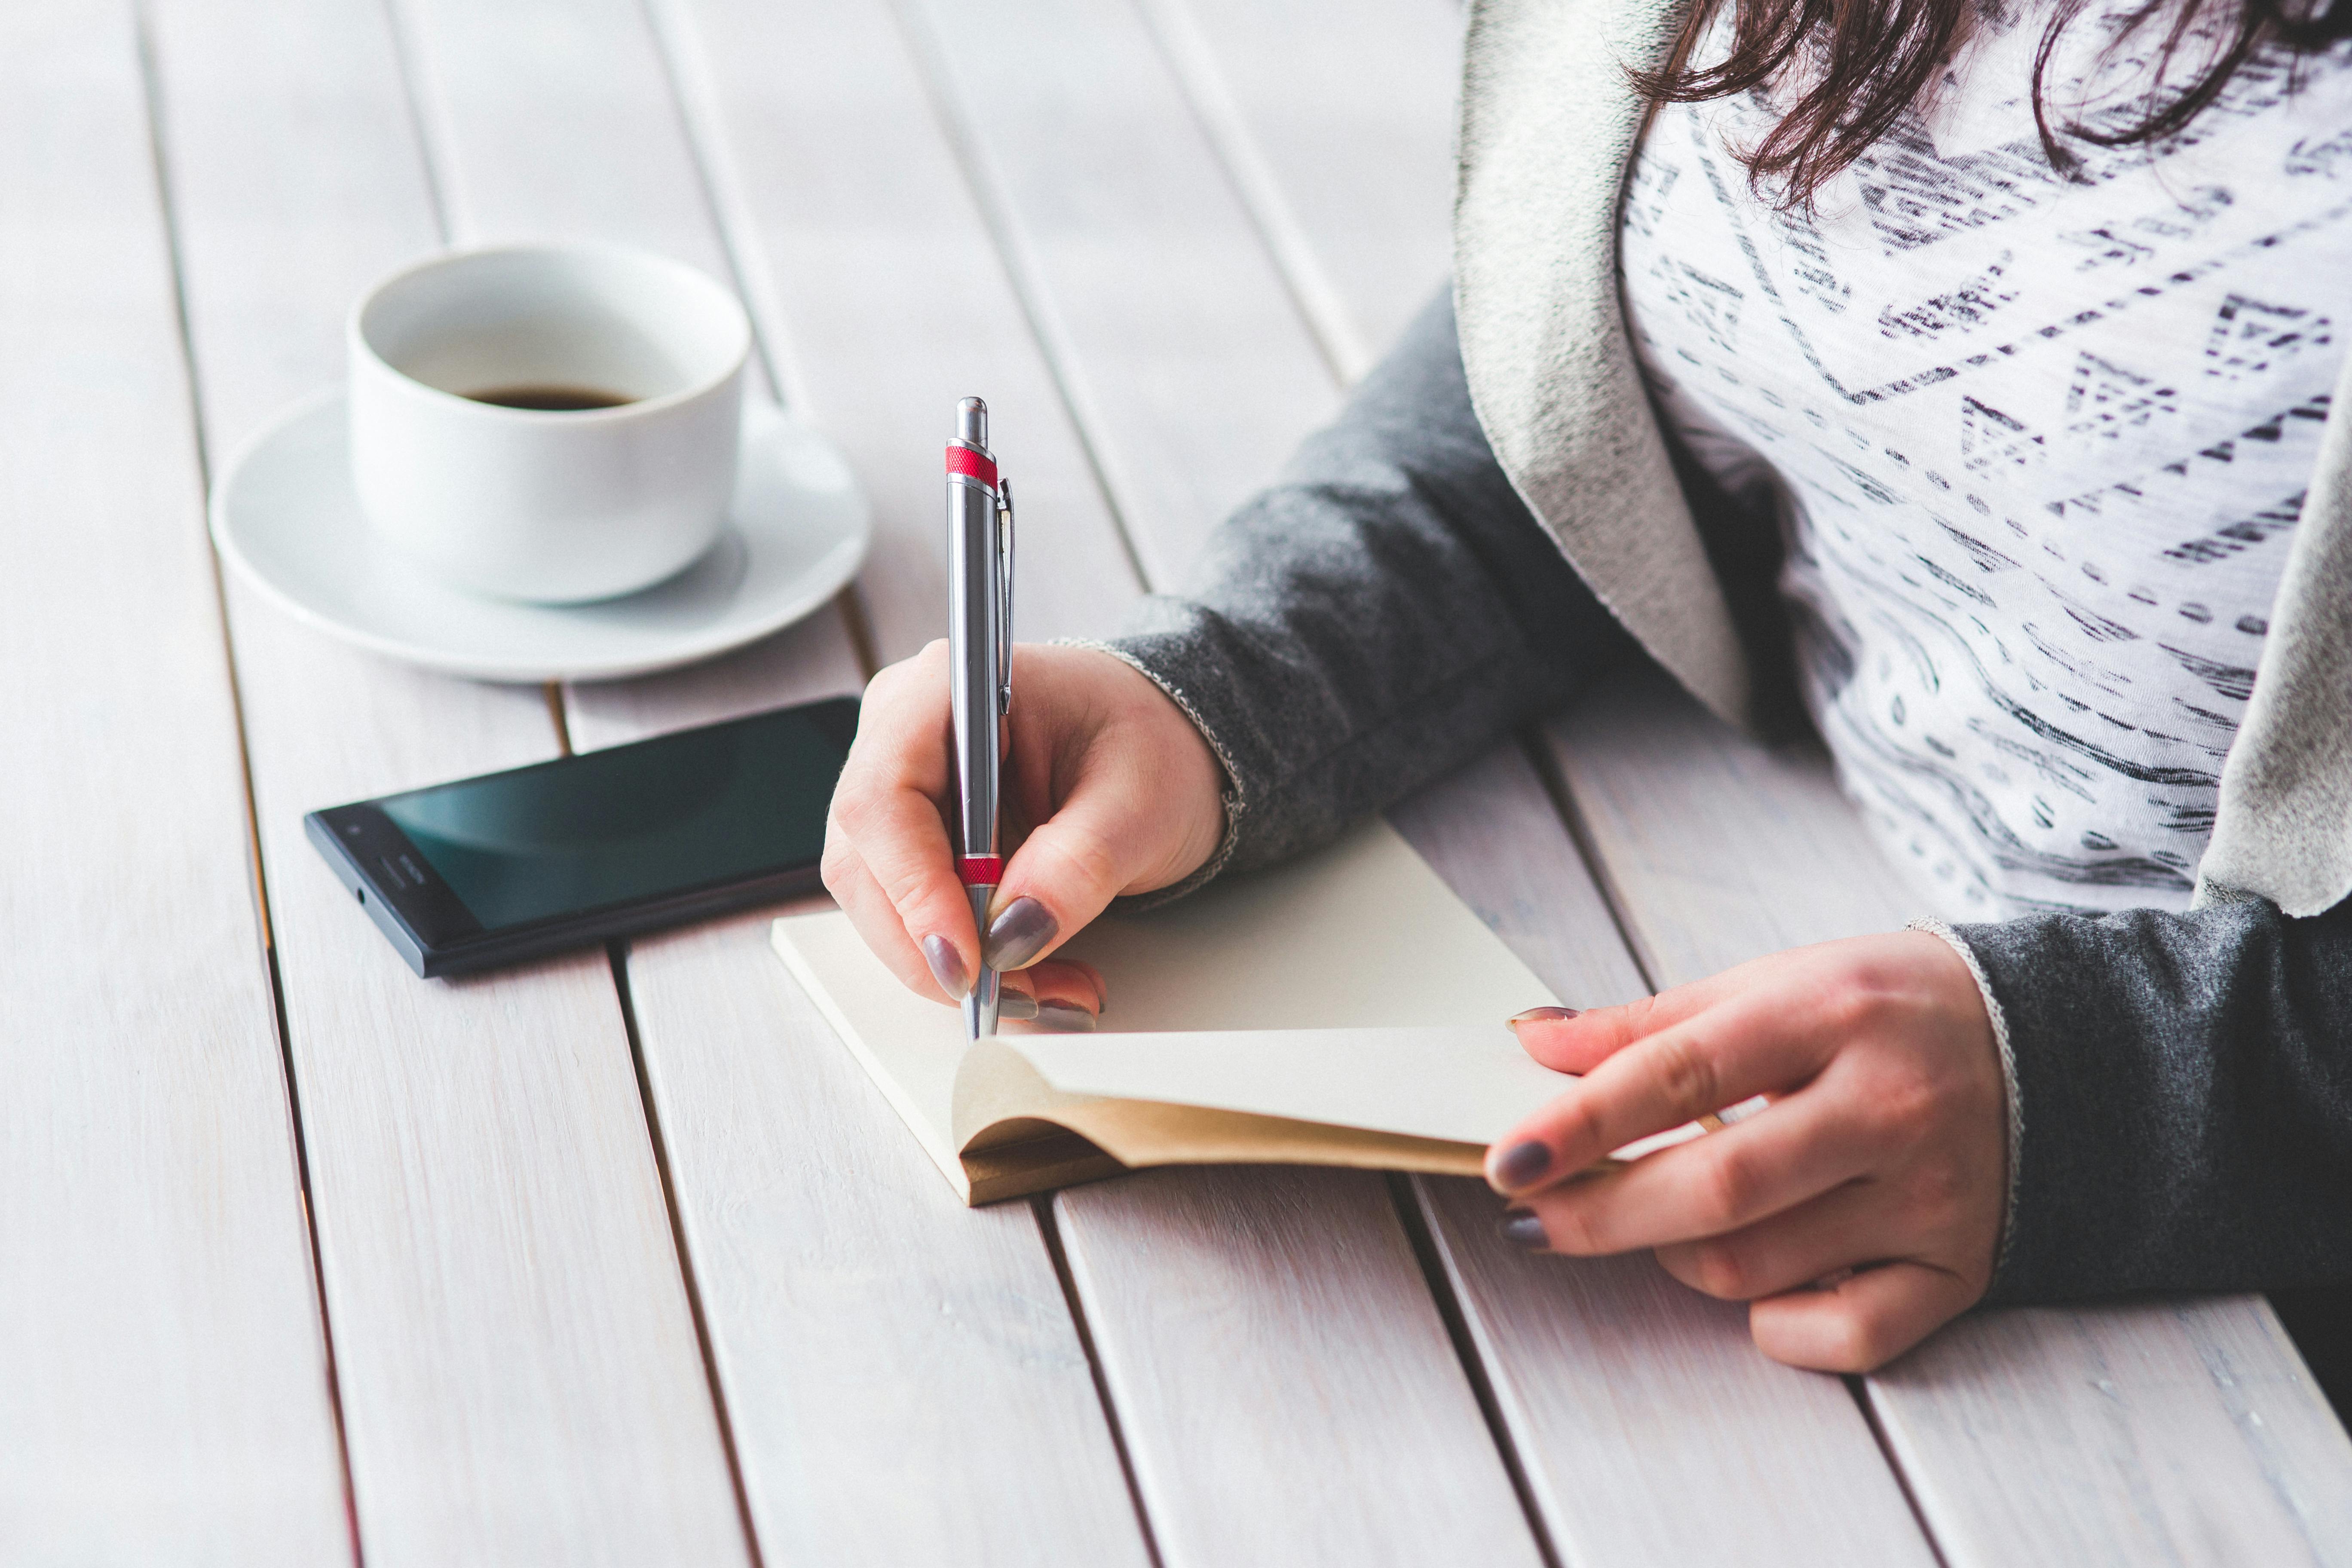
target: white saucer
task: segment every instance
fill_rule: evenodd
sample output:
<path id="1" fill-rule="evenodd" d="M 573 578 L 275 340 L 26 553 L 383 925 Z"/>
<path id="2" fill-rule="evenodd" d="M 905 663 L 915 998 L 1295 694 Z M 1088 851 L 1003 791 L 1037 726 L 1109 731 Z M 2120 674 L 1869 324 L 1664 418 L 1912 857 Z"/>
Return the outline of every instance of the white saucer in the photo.
<path id="1" fill-rule="evenodd" d="M 373 652 L 433 669 L 494 681 L 621 679 L 694 662 L 771 634 L 818 609 L 857 572 L 867 547 L 871 510 L 843 455 L 831 441 L 768 404 L 747 405 L 737 490 L 726 530 L 711 551 L 680 574 L 632 595 L 585 605 L 552 607 L 479 597 L 443 584 L 380 542 L 363 520 L 349 478 L 345 395 L 338 388 L 299 405 L 236 452 L 213 494 L 210 527 L 218 550 L 248 584 L 303 622 Z"/>

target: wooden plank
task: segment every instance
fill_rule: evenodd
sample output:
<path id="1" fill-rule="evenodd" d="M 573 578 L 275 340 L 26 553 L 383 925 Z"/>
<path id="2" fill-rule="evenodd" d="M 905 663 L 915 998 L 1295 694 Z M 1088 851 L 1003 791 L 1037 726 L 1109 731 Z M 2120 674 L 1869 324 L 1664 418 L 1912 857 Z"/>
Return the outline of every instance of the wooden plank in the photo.
<path id="1" fill-rule="evenodd" d="M 1413 1178 L 1422 1212 L 1533 1500 L 1561 1560 L 1582 1565 L 1817 1563 L 1822 1561 L 1925 1565 L 1934 1559 L 1860 1411 L 1841 1383 L 1769 1363 L 1753 1350 L 1743 1308 L 1714 1301 L 1671 1280 L 1647 1255 L 1600 1260 L 1527 1256 L 1497 1235 L 1503 1203 L 1479 1182 Z M 1589 1006 L 1627 1000 L 1647 990 L 1525 754 L 1507 746 L 1421 795 L 1391 816 L 1426 858 L 1564 1000 Z"/>
<path id="2" fill-rule="evenodd" d="M 325 1279 L 336 1340 L 362 1545 L 372 1563 L 741 1562 L 745 1546 L 610 971 L 596 954 L 462 984 L 420 983 L 405 971 L 302 841 L 299 815 L 310 807 L 551 754 L 556 740 L 539 690 L 471 686 L 393 667 L 314 636 L 242 592 L 231 593 L 230 614 Z M 440 242 L 381 10 L 252 2 L 158 6 L 157 53 L 205 431 L 221 453 L 281 405 L 341 374 L 340 322 L 352 297 L 376 274 Z"/>
<path id="3" fill-rule="evenodd" d="M 1150 583 L 1176 586 L 1207 530 L 1278 471 L 1301 437 L 1337 411 L 1337 387 L 1287 289 L 1138 14 L 1082 0 L 908 0 L 911 36 L 925 51 L 934 89 L 963 142 L 977 187 L 997 220 L 1008 263 Z"/>
<path id="4" fill-rule="evenodd" d="M 1371 365 L 1450 275 L 1455 77 L 1464 18 L 1456 8 L 1429 0 L 1370 0 L 1339 14 L 1312 0 L 1139 0 L 1154 33 L 1336 373 L 1351 382 Z"/>
<path id="5" fill-rule="evenodd" d="M 1961 1320 L 1864 1386 L 1948 1563 L 1990 1565 L 2021 1561 L 2208 1563 L 2345 1560 L 2352 1449 L 2266 1301 L 2246 1296 L 2164 1304 L 1992 1313 Z M 1551 743 L 1602 867 L 1662 984 L 1680 984 L 1778 948 L 1895 926 L 1917 905 L 1869 841 L 1817 752 L 1769 752 L 1741 739 L 1650 672 L 1591 700 L 1550 727 Z"/>
<path id="6" fill-rule="evenodd" d="M 992 439 L 1019 501 L 1017 621 L 1023 640 L 1108 634 L 1140 583 L 1055 383 L 885 0 L 650 0 L 729 242 L 788 403 L 841 440 L 876 506 L 875 543 L 859 588 L 881 660 L 901 658 L 944 632 L 947 591 L 939 462 L 957 398 L 976 393 L 991 402 Z M 824 61 L 822 69 L 780 70 L 778 61 Z"/>
<path id="7" fill-rule="evenodd" d="M 2352 1441 L 2323 1399 L 2264 1298 L 2244 1297 L 2110 1306 L 2093 1310 L 2027 1310 L 1991 1314 L 1941 1335 L 1869 1382 L 1881 1419 L 1949 1563 L 2052 1563 L 2107 1568 L 2149 1563 L 2352 1563 Z"/>
<path id="8" fill-rule="evenodd" d="M 1034 1215 L 1023 1205 L 974 1216 L 956 1204 L 865 1076 L 777 965 L 765 940 L 770 910 L 636 943 L 626 960 L 641 1058 L 754 1526 L 771 1562 L 1028 1562 L 1042 1552 L 1076 1562 L 1142 1563 L 1148 1554 L 1087 1361 Z M 709 213 L 677 195 L 702 188 L 643 10 L 625 0 L 555 0 L 491 9 L 414 0 L 407 30 L 460 231 L 650 238 L 707 267 L 723 253 Z M 644 681 L 576 688 L 568 695 L 572 738 L 583 749 L 857 687 L 858 670 L 838 621 L 830 615 L 726 660 Z M 515 96 L 503 84 L 526 74 L 533 85 Z"/>
<path id="9" fill-rule="evenodd" d="M 1645 666 L 1608 683 L 1550 728 L 1553 754 L 1582 820 L 1602 877 L 1614 886 L 1634 949 L 1660 986 L 1681 984 L 1757 954 L 1851 935 L 1895 930 L 1925 910 L 1867 838 L 1836 785 L 1827 755 L 1810 741 L 1766 750 L 1718 722 L 1707 722 L 1670 678 Z"/>
<path id="10" fill-rule="evenodd" d="M 1145 1564 L 1149 1555 L 1087 1357 L 1033 1210 L 1024 1203 L 966 1211 L 821 1016 L 774 962 L 765 912 L 637 942 L 628 967 L 646 1062 L 757 1531 L 768 1563 Z"/>
<path id="11" fill-rule="evenodd" d="M 1495 1235 L 1503 1205 L 1481 1182 L 1415 1177 L 1428 1219 L 1535 1499 L 1563 1561 L 1580 1564 L 1933 1564 L 1936 1560 L 1849 1392 L 1839 1381 L 1776 1365 L 1755 1352 L 1743 1305 L 1716 1301 L 1673 1281 L 1646 1253 L 1596 1260 L 1527 1256 Z"/>
<path id="12" fill-rule="evenodd" d="M 349 1558 L 341 1463 L 286 1089 L 253 894 L 234 707 L 204 532 L 202 495 L 131 15 L 117 5 L 58 5 L 0 16 L 0 724 L 12 761 L 0 773 L 0 1539 L 12 1561 L 318 1564 Z"/>
<path id="13" fill-rule="evenodd" d="M 1171 1564 L 1467 1563 L 1532 1564 L 1541 1561 L 1380 1177 L 1360 1173 L 1284 1167 L 1152 1172 L 1065 1193 L 1056 1200 L 1069 1257 L 1164 1562 Z"/>
<path id="14" fill-rule="evenodd" d="M 1542 783 L 1517 742 L 1507 742 L 1391 809 L 1388 820 L 1563 1001 L 1580 1007 L 1615 1005 L 1644 994 L 1648 989 L 1616 929 L 1607 903 L 1559 823 Z"/>

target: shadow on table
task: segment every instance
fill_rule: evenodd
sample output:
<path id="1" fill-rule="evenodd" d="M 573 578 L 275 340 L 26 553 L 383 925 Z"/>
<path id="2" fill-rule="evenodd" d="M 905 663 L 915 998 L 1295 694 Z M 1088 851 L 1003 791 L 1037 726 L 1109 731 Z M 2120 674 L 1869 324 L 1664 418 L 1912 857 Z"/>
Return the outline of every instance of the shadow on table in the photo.
<path id="1" fill-rule="evenodd" d="M 2352 1427 L 2352 1286 L 2324 1286 L 2268 1292 L 2269 1299 L 2339 1418 Z"/>

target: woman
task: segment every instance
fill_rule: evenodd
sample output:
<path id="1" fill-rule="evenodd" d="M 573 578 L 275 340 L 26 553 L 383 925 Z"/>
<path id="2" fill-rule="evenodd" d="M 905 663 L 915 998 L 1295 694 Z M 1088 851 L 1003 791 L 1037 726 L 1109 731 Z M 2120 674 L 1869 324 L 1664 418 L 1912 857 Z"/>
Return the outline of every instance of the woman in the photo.
<path id="1" fill-rule="evenodd" d="M 1756 1342 L 1780 1360 L 1841 1372 L 1874 1368 L 1978 1300 L 2307 1285 L 2352 1277 L 2352 394 L 2336 327 L 2352 291 L 2352 14 L 2282 12 L 2279 0 L 2159 0 L 2140 9 L 2007 13 L 1968 0 L 1722 0 L 1681 17 L 1637 0 L 1499 0 L 1476 10 L 1467 45 L 1455 282 L 1273 488 L 1219 531 L 1186 597 L 1157 599 L 1115 644 L 1020 649 L 1013 768 L 1028 834 L 979 933 L 950 868 L 944 658 L 937 647 L 877 678 L 835 807 L 825 879 L 868 942 L 912 987 L 955 998 L 981 958 L 1023 977 L 1042 1015 L 1086 1024 L 1103 1000 L 1090 973 L 1049 955 L 1115 896 L 1170 897 L 1309 847 L 1467 758 L 1626 658 L 1653 658 L 1720 715 L 1760 730 L 1803 706 L 1888 853 L 1951 921 L 1771 956 L 1631 1006 L 1514 1019 L 1527 1049 L 1584 1079 L 1493 1151 L 1489 1180 L 1517 1203 L 1505 1233 L 1524 1245 L 1587 1255 L 1650 1247 L 1678 1279 L 1750 1307 Z M 1771 1110 L 1599 1182 L 1561 1181 L 1609 1148 L 1761 1093 Z"/>

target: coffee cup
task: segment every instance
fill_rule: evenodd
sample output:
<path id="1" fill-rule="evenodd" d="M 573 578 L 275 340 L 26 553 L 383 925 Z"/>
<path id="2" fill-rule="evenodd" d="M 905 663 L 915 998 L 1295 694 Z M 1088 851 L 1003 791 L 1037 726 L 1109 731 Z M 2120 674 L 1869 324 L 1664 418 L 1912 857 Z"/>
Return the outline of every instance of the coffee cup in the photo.
<path id="1" fill-rule="evenodd" d="M 629 594 L 679 573 L 718 541 L 734 486 L 750 325 L 732 294 L 699 271 L 661 257 L 591 244 L 498 247 L 446 255 L 394 273 L 362 297 L 347 323 L 352 484 L 370 528 L 391 547 L 447 584 L 482 595 L 543 604 L 586 602 Z"/>

